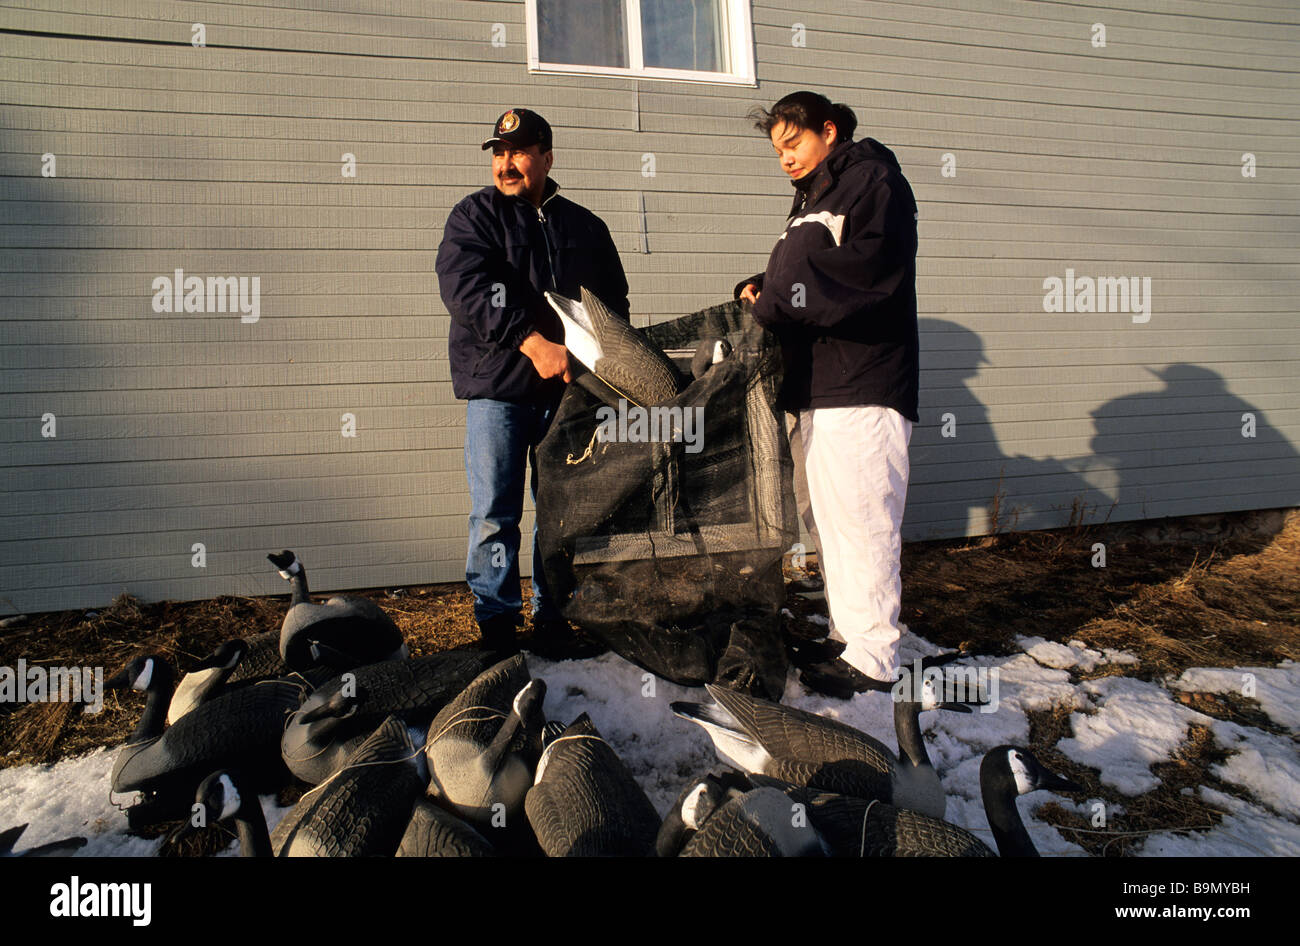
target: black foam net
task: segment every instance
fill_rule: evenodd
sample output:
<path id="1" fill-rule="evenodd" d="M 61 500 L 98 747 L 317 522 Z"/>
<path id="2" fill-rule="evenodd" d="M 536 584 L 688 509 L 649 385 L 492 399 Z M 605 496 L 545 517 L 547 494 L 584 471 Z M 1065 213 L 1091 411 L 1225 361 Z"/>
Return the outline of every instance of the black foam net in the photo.
<path id="1" fill-rule="evenodd" d="M 620 655 L 665 678 L 686 685 L 717 682 L 775 700 L 782 698 L 787 667 L 779 613 L 785 598 L 780 559 L 798 537 L 791 487 L 792 469 L 783 416 L 774 404 L 782 373 L 777 340 L 754 323 L 748 303 L 731 302 L 643 330 L 647 339 L 667 353 L 690 380 L 690 361 L 703 340 L 726 339 L 733 351 L 670 401 L 644 409 L 639 430 L 634 406 L 614 407 L 581 384 L 569 385 L 546 437 L 538 447 L 539 491 L 537 499 L 539 540 L 546 577 L 567 619 L 607 642 Z M 621 409 L 627 428 L 614 429 Z"/>

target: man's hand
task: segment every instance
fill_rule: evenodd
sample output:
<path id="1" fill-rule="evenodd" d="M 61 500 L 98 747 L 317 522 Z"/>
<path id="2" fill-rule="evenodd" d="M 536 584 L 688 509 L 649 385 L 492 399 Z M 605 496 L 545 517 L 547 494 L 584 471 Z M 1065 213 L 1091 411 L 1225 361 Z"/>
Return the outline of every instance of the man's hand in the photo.
<path id="1" fill-rule="evenodd" d="M 519 350 L 532 361 L 535 369 L 543 379 L 561 377 L 566 384 L 572 381 L 566 347 L 549 341 L 537 331 L 533 331 L 520 346 Z"/>
<path id="2" fill-rule="evenodd" d="M 752 303 L 756 303 L 760 294 L 755 283 L 750 283 L 745 286 L 740 295 L 740 299 Z"/>

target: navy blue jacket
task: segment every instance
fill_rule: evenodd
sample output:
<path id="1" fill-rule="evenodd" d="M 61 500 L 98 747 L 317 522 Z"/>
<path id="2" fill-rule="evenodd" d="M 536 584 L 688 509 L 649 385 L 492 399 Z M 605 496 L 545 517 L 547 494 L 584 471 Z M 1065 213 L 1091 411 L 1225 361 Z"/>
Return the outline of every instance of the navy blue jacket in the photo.
<path id="1" fill-rule="evenodd" d="M 505 196 L 492 185 L 461 200 L 450 213 L 435 262 L 441 297 L 450 314 L 449 353 L 454 395 L 459 399 L 488 398 L 519 402 L 556 402 L 564 389 L 561 379 L 541 379 L 530 360 L 517 349 L 534 329 L 556 344 L 565 341 L 562 324 L 542 294 L 546 289 L 576 299 L 581 285 L 593 291 L 610 309 L 626 318 L 629 312 L 627 281 L 608 228 L 595 214 L 557 194 L 558 186 L 548 177 L 540 210 L 524 198 Z"/>
<path id="2" fill-rule="evenodd" d="M 916 288 L 917 210 L 913 194 L 892 151 L 871 138 L 839 144 L 808 177 L 795 182 L 797 192 L 786 229 L 770 255 L 765 274 L 742 281 L 736 288 L 737 296 L 747 282 L 756 282 L 761 293 L 755 309 L 755 320 L 779 336 L 786 365 L 781 405 L 791 411 L 810 408 L 880 405 L 892 408 L 914 422 L 918 421 L 919 355 Z"/>

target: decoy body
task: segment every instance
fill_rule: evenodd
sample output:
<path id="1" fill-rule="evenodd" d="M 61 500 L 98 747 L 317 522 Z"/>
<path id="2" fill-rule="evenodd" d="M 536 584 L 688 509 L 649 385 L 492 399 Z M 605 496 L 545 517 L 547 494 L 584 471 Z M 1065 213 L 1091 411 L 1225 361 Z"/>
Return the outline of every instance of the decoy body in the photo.
<path id="1" fill-rule="evenodd" d="M 995 853 L 969 831 L 947 822 L 877 801 L 838 795 L 810 792 L 806 796 L 810 818 L 835 856 L 894 857 L 992 857 Z M 984 805 L 1000 856 L 1039 856 L 1016 808 L 1016 796 L 1040 789 L 1073 792 L 1081 791 L 1080 786 L 1047 770 L 1027 749 L 1003 745 L 987 752 L 981 766 L 981 791 Z"/>
<path id="2" fill-rule="evenodd" d="M 539 762 L 534 786 L 528 791 L 525 801 L 526 814 L 543 851 L 550 857 L 581 856 L 648 856 L 653 850 L 660 822 L 657 812 L 624 764 L 585 713 L 546 746 Z"/>
<path id="3" fill-rule="evenodd" d="M 188 815 L 196 787 L 212 771 L 223 768 L 240 768 L 254 791 L 272 790 L 288 780 L 289 775 L 280 756 L 280 738 L 287 716 L 298 707 L 307 689 L 305 684 L 275 680 L 235 689 L 200 704 L 164 731 L 165 714 L 174 686 L 174 673 L 167 662 L 157 655 L 138 658 L 104 684 L 108 688 L 144 690 L 148 696 L 139 724 L 117 755 L 112 775 L 113 793 L 141 792 L 144 800 L 127 810 L 131 827 Z"/>
<path id="4" fill-rule="evenodd" d="M 394 856 L 411 820 L 413 808 L 425 790 L 427 775 L 420 750 L 407 726 L 395 716 L 390 716 L 366 739 L 337 774 L 302 797 L 272 834 L 271 841 L 279 856 Z"/>
<path id="5" fill-rule="evenodd" d="M 416 805 L 396 853 L 397 857 L 490 857 L 496 855 L 492 845 L 477 831 L 468 824 L 432 802 L 422 799 Z"/>
<path id="6" fill-rule="evenodd" d="M 902 760 L 880 742 L 854 728 L 834 720 L 710 684 L 705 686 L 715 704 L 672 703 L 676 715 L 700 724 L 712 738 L 720 758 L 743 771 L 770 776 L 792 784 L 884 801 L 937 817 L 944 815 L 946 801 L 940 781 L 931 763 L 919 727 L 919 713 L 925 709 L 948 709 L 970 712 L 965 704 L 940 702 L 928 684 L 921 701 L 901 700 L 894 701 L 895 724 Z"/>
<path id="7" fill-rule="evenodd" d="M 302 672 L 317 666 L 328 666 L 338 673 L 361 665 L 385 660 L 406 658 L 409 653 L 400 631 L 387 613 L 369 599 L 353 596 L 333 596 L 321 605 L 310 600 L 305 568 L 292 551 L 286 550 L 278 554 L 269 554 L 268 558 L 280 571 L 281 576 L 292 583 L 292 600 L 280 631 L 280 655 L 291 670 Z"/>
<path id="8" fill-rule="evenodd" d="M 70 855 L 87 844 L 87 838 L 79 836 L 68 838 L 26 849 L 20 852 L 14 852 L 14 846 L 29 824 L 25 823 L 0 832 L 0 857 L 61 857 Z"/>
<path id="9" fill-rule="evenodd" d="M 430 776 L 429 793 L 458 815 L 476 826 L 490 825 L 494 815 L 504 814 L 508 826 L 522 820 L 523 799 L 531 784 L 541 748 L 543 681 L 530 679 L 523 657 L 517 654 L 485 670 L 465 690 L 440 710 L 430 726 L 426 748 Z"/>
<path id="10" fill-rule="evenodd" d="M 796 801 L 788 794 L 774 787 L 763 785 L 744 792 L 730 791 L 726 800 L 703 821 L 682 848 L 680 857 L 824 857 L 826 852 L 816 827 L 796 807 Z"/>
<path id="11" fill-rule="evenodd" d="M 283 759 L 296 777 L 316 785 L 341 768 L 347 758 L 388 715 L 396 715 L 409 725 L 425 730 L 436 713 L 494 661 L 492 655 L 481 651 L 450 651 L 414 659 L 386 661 L 358 667 L 319 686 L 290 719 L 281 742 Z"/>
<path id="12" fill-rule="evenodd" d="M 595 381 L 586 373 L 576 379 L 603 400 L 616 405 L 618 398 L 623 398 L 632 405 L 644 407 L 659 404 L 673 398 L 682 389 L 682 377 L 673 362 L 640 332 L 608 309 L 598 297 L 584 287 L 580 290 L 581 300 L 577 301 L 549 292 L 545 296 L 561 319 L 565 330 L 565 345 L 574 358 L 595 376 Z"/>

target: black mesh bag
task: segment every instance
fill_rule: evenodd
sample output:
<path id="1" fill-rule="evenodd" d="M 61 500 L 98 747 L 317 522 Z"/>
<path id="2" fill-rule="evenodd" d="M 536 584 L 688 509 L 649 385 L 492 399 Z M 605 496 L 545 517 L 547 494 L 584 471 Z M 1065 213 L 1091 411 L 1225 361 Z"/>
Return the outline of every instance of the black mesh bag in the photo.
<path id="1" fill-rule="evenodd" d="M 734 350 L 671 400 L 645 409 L 643 430 L 636 429 L 635 407 L 625 404 L 626 429 L 613 430 L 615 410 L 593 392 L 598 386 L 570 385 L 538 450 L 539 484 L 537 512 L 542 568 L 566 619 L 604 640 L 622 657 L 683 686 L 716 682 L 777 701 L 782 697 L 787 669 L 780 614 L 784 598 L 781 558 L 798 537 L 791 487 L 792 468 L 782 412 L 774 406 L 782 374 L 777 339 L 753 322 L 750 305 L 734 301 L 643 330 L 646 338 L 667 354 L 690 380 L 689 364 L 702 340 L 725 339 Z"/>

